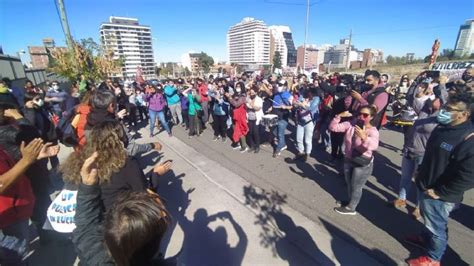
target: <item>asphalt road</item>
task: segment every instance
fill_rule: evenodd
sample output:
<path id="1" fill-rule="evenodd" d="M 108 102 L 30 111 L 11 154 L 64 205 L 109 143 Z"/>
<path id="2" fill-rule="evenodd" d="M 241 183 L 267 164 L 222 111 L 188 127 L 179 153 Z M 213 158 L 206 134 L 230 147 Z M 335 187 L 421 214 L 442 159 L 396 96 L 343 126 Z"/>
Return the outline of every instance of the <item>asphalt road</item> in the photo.
<path id="1" fill-rule="evenodd" d="M 338 173 L 343 164 L 331 161 L 331 156 L 317 145 L 313 145 L 313 153 L 306 163 L 301 162 L 295 163 L 291 160 L 296 152 L 295 133 L 287 132 L 287 140 L 288 150 L 283 152 L 279 158 L 272 158 L 271 147 L 263 147 L 259 154 L 248 153 L 242 154 L 231 147 L 230 142 L 212 141 L 213 131 L 209 128 L 199 137 L 189 139 L 183 127 L 176 127 L 172 130 L 175 136 L 201 153 L 241 176 L 253 185 L 269 191 L 275 191 L 286 197 L 287 204 L 315 222 L 321 224 L 331 233 L 357 244 L 367 253 L 386 265 L 404 264 L 405 259 L 422 255 L 421 251 L 406 245 L 402 240 L 404 236 L 422 231 L 422 223 L 413 219 L 408 213 L 414 208 L 396 209 L 387 204 L 395 198 L 400 178 L 401 162 L 400 150 L 403 142 L 403 135 L 395 129 L 382 129 L 380 147 L 376 155 L 373 175 L 369 178 L 357 211 L 358 216 L 342 216 L 333 211 L 336 199 L 343 198 L 346 193 L 344 178 Z M 449 246 L 441 263 L 447 265 L 467 265 L 474 264 L 474 232 L 474 190 L 466 192 L 464 201 L 457 210 L 452 213 L 449 223 Z M 413 188 L 409 195 L 409 200 L 413 201 L 415 196 Z M 290 124 L 289 129 L 294 129 Z"/>

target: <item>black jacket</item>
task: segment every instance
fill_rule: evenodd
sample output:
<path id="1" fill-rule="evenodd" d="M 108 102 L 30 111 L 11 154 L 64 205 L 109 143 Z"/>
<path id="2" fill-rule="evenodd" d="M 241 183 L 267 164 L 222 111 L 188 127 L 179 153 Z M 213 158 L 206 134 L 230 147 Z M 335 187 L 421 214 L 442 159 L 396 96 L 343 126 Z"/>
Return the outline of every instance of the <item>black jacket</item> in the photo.
<path id="1" fill-rule="evenodd" d="M 440 196 L 441 200 L 448 202 L 458 203 L 462 201 L 464 192 L 474 187 L 474 136 L 464 140 L 468 135 L 474 131 L 470 120 L 464 123 L 453 127 L 441 125 L 435 128 L 427 142 L 425 155 L 418 174 L 416 181 L 418 188 L 424 191 L 428 189 L 434 189 L 435 193 Z"/>
<path id="2" fill-rule="evenodd" d="M 104 240 L 103 215 L 101 203 L 101 188 L 97 185 L 89 186 L 82 184 L 80 184 L 78 189 L 75 219 L 76 228 L 73 232 L 72 240 L 76 248 L 77 253 L 82 265 L 100 266 L 107 265 L 115 265 L 115 263 L 108 253 Z M 147 263 L 142 265 L 153 265 L 172 266 L 176 265 L 174 258 L 165 260 L 157 250 L 158 256 L 154 257 Z"/>
<path id="3" fill-rule="evenodd" d="M 89 186 L 82 184 L 80 184 L 78 189 L 75 219 L 76 228 L 73 232 L 72 240 L 76 248 L 77 253 L 80 260 L 84 265 L 115 265 L 108 253 L 104 241 L 103 230 L 101 218 L 102 213 L 100 195 L 101 195 L 99 186 Z"/>
<path id="4" fill-rule="evenodd" d="M 110 182 L 100 185 L 102 193 L 101 197 L 106 211 L 110 209 L 111 206 L 115 201 L 118 195 L 125 192 L 130 191 L 145 191 L 147 187 L 146 182 L 146 178 L 142 171 L 140 166 L 138 160 L 133 157 L 129 157 L 126 162 L 124 166 L 117 173 L 113 173 L 111 177 Z"/>

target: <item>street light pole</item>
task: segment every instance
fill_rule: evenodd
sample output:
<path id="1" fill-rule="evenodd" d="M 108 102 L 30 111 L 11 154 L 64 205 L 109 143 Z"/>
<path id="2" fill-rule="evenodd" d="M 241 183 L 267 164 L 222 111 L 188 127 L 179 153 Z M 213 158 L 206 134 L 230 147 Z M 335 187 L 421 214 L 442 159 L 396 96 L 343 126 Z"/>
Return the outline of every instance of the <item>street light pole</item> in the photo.
<path id="1" fill-rule="evenodd" d="M 305 73 L 306 65 L 306 59 L 307 57 L 306 52 L 307 36 L 308 30 L 309 18 L 309 14 L 310 0 L 307 0 L 306 20 L 305 29 L 304 49 L 304 53 L 303 60 L 304 58 L 303 67 L 303 73 Z"/>
<path id="2" fill-rule="evenodd" d="M 66 42 L 69 49 L 73 49 L 73 42 L 69 27 L 68 21 L 67 19 L 66 12 L 63 0 L 55 0 L 57 9 L 61 22 L 62 27 L 66 38 Z"/>

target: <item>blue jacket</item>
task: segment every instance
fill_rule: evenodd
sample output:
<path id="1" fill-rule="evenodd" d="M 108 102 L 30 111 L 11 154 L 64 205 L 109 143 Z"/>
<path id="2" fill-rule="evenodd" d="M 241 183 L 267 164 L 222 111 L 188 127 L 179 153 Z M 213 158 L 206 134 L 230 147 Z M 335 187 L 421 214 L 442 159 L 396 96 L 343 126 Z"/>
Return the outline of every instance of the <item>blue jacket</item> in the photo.
<path id="1" fill-rule="evenodd" d="M 167 85 L 164 88 L 164 94 L 166 97 L 166 98 L 168 105 L 172 105 L 176 104 L 180 102 L 180 97 L 179 97 L 177 88 L 173 86 Z"/>

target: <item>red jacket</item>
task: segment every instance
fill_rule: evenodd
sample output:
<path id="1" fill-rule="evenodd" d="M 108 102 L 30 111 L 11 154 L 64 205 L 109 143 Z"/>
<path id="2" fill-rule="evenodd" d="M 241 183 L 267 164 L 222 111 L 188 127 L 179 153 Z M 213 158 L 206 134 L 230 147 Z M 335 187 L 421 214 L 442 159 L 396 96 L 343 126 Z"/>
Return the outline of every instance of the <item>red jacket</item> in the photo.
<path id="1" fill-rule="evenodd" d="M 200 86 L 199 84 L 198 91 L 199 95 L 201 98 L 200 102 L 207 102 L 209 101 L 208 94 L 208 86 L 207 84 L 203 82 Z"/>
<path id="2" fill-rule="evenodd" d="M 0 229 L 4 228 L 10 225 L 23 220 L 29 219 L 32 215 L 35 202 L 35 198 L 31 186 L 29 179 L 24 175 L 17 179 L 3 194 L 0 194 Z M 14 160 L 0 147 L 0 174 L 3 174 L 9 171 L 15 164 Z"/>

